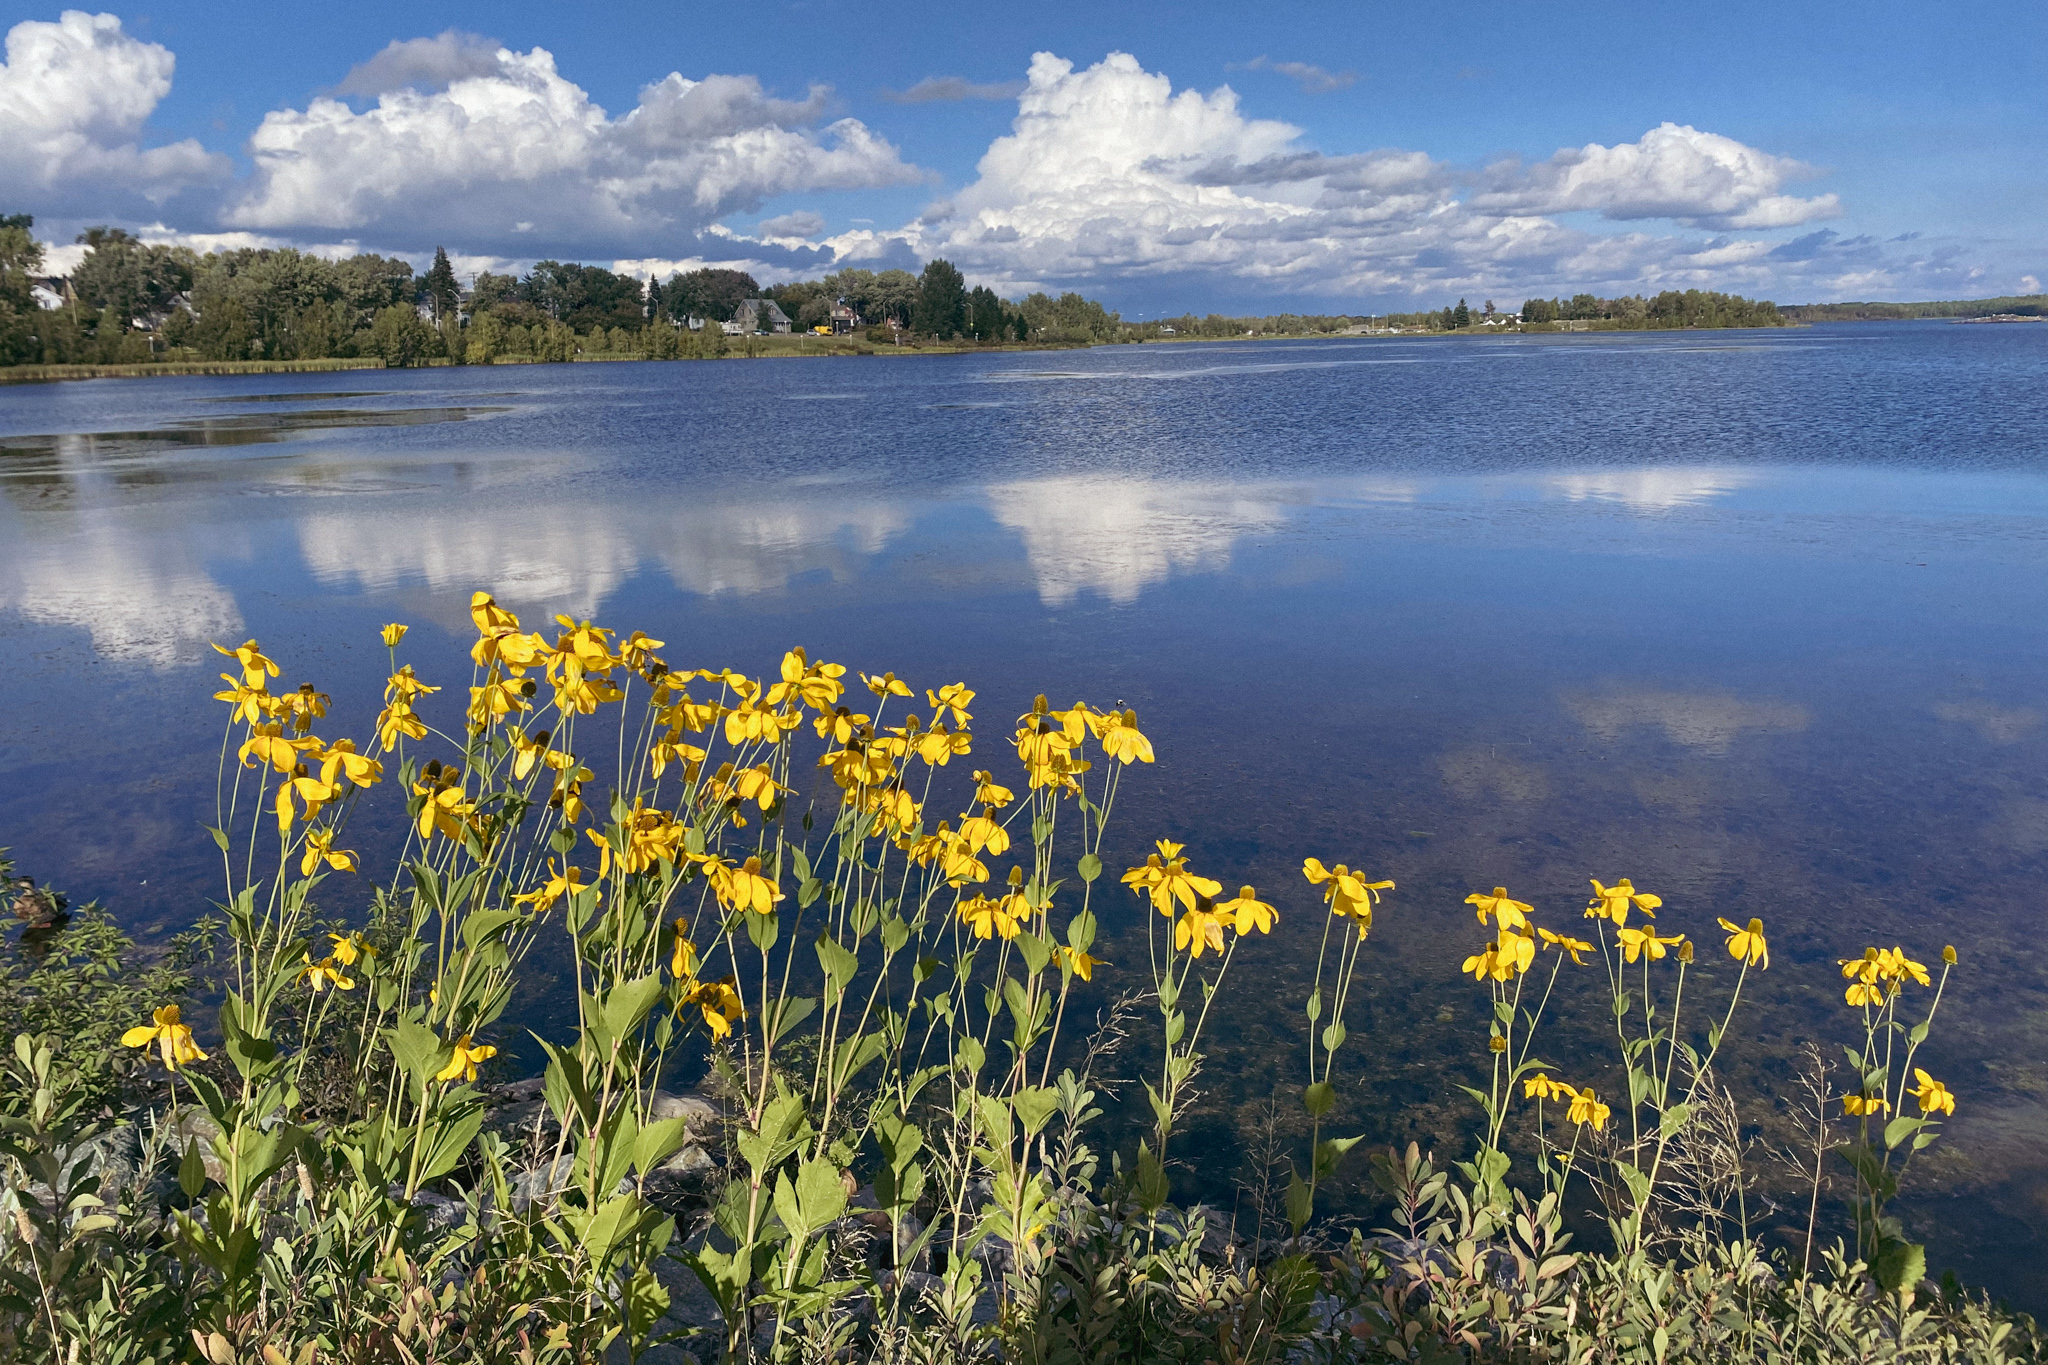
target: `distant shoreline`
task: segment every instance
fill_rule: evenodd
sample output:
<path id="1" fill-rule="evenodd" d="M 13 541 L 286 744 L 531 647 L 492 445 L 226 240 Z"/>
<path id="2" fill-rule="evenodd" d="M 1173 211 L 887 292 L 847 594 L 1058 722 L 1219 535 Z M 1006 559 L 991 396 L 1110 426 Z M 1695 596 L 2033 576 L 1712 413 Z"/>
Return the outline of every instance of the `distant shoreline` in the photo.
<path id="1" fill-rule="evenodd" d="M 1772 327 L 1628 327 L 1604 319 L 1582 325 L 1541 324 L 1470 328 L 1451 331 L 1414 330 L 1291 334 L 1270 333 L 1223 337 L 1173 336 L 1093 343 L 1013 343 L 1000 346 L 886 345 L 804 350 L 779 337 L 763 340 L 763 349 L 750 357 L 738 348 L 720 357 L 653 358 L 637 353 L 580 353 L 568 362 L 539 360 L 523 356 L 501 356 L 490 365 L 641 362 L 650 363 L 691 363 L 699 359 L 844 358 L 938 356 L 1081 350 L 1127 345 L 1228 344 L 1312 341 L 1457 340 L 1536 335 L 1775 332 L 1810 329 L 1813 323 L 1801 322 Z M 0 368 L 0 385 L 107 379 L 198 376 L 205 377 L 379 370 L 389 368 L 468 368 L 437 357 L 409 367 L 391 367 L 375 357 L 269 361 L 180 361 L 121 364 L 27 365 Z M 2030 317 L 1940 319 L 1975 322 L 2044 320 Z M 1858 319 L 1874 321 L 1938 319 Z"/>

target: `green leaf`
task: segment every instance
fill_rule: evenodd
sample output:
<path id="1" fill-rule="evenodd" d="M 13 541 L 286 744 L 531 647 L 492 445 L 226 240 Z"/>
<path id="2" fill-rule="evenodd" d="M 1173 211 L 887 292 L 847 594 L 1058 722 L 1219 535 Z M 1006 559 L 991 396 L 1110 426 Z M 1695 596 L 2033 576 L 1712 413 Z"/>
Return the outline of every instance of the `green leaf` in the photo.
<path id="1" fill-rule="evenodd" d="M 844 1210 L 847 1198 L 841 1173 L 833 1163 L 819 1158 L 802 1163 L 796 1183 L 796 1194 L 803 1222 L 809 1230 L 819 1230 L 836 1221 Z"/>
<path id="2" fill-rule="evenodd" d="M 838 997 L 857 973 L 859 965 L 857 955 L 831 939 L 827 934 L 821 933 L 815 944 L 815 951 L 830 984 L 834 1000 Z"/>
<path id="3" fill-rule="evenodd" d="M 638 1131 L 633 1144 L 633 1167 L 644 1175 L 654 1169 L 681 1147 L 687 1139 L 687 1120 L 682 1117 L 653 1121 Z"/>
<path id="4" fill-rule="evenodd" d="M 882 941 L 885 952 L 892 955 L 901 951 L 909 943 L 910 931 L 908 924 L 899 917 L 891 917 L 882 925 Z"/>
<path id="5" fill-rule="evenodd" d="M 848 1043 L 842 1044 L 836 1058 L 834 1069 L 835 1083 L 842 1087 L 863 1069 L 883 1054 L 889 1045 L 889 1038 L 883 1032 L 871 1032 L 860 1036 Z"/>
<path id="6" fill-rule="evenodd" d="M 985 1052 L 979 1041 L 970 1036 L 962 1036 L 957 1044 L 954 1055 L 958 1065 L 970 1074 L 979 1074 L 985 1060 Z"/>
<path id="7" fill-rule="evenodd" d="M 1307 1086 L 1302 1093 L 1304 1107 L 1312 1119 L 1319 1119 L 1329 1113 L 1334 1106 L 1334 1088 L 1329 1082 L 1319 1082 Z"/>
<path id="8" fill-rule="evenodd" d="M 812 1015 L 818 1005 L 817 999 L 806 997 L 786 997 L 779 1003 L 780 1013 L 776 1023 L 774 1042 L 778 1042 Z"/>
<path id="9" fill-rule="evenodd" d="M 230 845 L 229 836 L 221 829 L 213 826 L 203 826 L 212 837 L 219 849 L 224 852 L 228 852 Z"/>
<path id="10" fill-rule="evenodd" d="M 916 1125 L 897 1115 L 885 1114 L 879 1121 L 876 1131 L 877 1139 L 890 1168 L 900 1171 L 908 1167 L 924 1144 L 924 1135 Z"/>
<path id="11" fill-rule="evenodd" d="M 1028 971 L 1034 975 L 1044 970 L 1051 957 L 1053 945 L 1033 932 L 1021 930 L 1014 941 L 1024 958 Z"/>
<path id="12" fill-rule="evenodd" d="M 627 1239 L 629 1221 L 636 1222 L 640 1207 L 636 1194 L 629 1192 L 606 1199 L 580 1229 L 580 1242 L 600 1271 L 605 1268 L 614 1250 Z"/>
<path id="13" fill-rule="evenodd" d="M 416 1084 L 423 1086 L 435 1072 L 445 1066 L 453 1050 L 432 1030 L 427 1028 L 411 1013 L 400 1016 L 390 1036 L 394 1058 Z"/>
<path id="14" fill-rule="evenodd" d="M 1168 1177 L 1160 1161 L 1142 1141 L 1138 1153 L 1138 1173 L 1136 1186 L 1141 1206 L 1149 1215 L 1164 1204 L 1170 1192 Z"/>
<path id="15" fill-rule="evenodd" d="M 1091 883 L 1101 875 L 1102 863 L 1097 854 L 1085 854 L 1079 859 L 1078 868 L 1079 874 L 1085 883 Z M 223 839 L 222 847 L 227 847 Z"/>
<path id="16" fill-rule="evenodd" d="M 1924 1246 L 1894 1240 L 1886 1243 L 1879 1252 L 1872 1267 L 1878 1281 L 1888 1292 L 1897 1293 L 1914 1288 L 1924 1277 L 1926 1271 Z"/>
<path id="17" fill-rule="evenodd" d="M 231 1061 L 240 1075 L 259 1082 L 268 1075 L 277 1056 L 277 1048 L 274 1041 L 266 1037 L 253 1036 L 240 1025 L 240 1012 L 231 1003 L 222 1005 L 220 1018 L 225 1044 Z"/>
<path id="18" fill-rule="evenodd" d="M 473 949 L 493 939 L 507 927 L 522 918 L 522 914 L 516 911 L 500 909 L 474 912 L 465 919 L 462 932 L 464 941 Z"/>
<path id="19" fill-rule="evenodd" d="M 1027 1139 L 1036 1136 L 1059 1106 L 1058 1090 L 1050 1087 L 1027 1087 L 1011 1097 L 1010 1104 L 1023 1128 Z"/>
<path id="20" fill-rule="evenodd" d="M 765 953 L 772 949 L 779 935 L 779 919 L 774 913 L 763 914 L 749 910 L 745 914 L 746 926 L 749 937 L 757 949 Z"/>
<path id="21" fill-rule="evenodd" d="M 1087 952 L 1096 943 L 1098 926 L 1096 917 L 1093 912 L 1084 909 L 1073 917 L 1067 928 L 1068 945 L 1077 952 Z"/>
<path id="22" fill-rule="evenodd" d="M 1893 1119 L 1885 1125 L 1884 1140 L 1887 1150 L 1896 1149 L 1907 1137 L 1916 1132 L 1923 1126 L 1923 1121 L 1918 1118 L 1903 1115 Z"/>
<path id="23" fill-rule="evenodd" d="M 204 1187 L 207 1178 L 199 1139 L 194 1137 L 189 1140 L 179 1168 L 178 1177 L 179 1186 L 189 1200 L 197 1200 Z"/>
<path id="24" fill-rule="evenodd" d="M 458 1114 L 445 1118 L 428 1132 L 419 1178 L 422 1183 L 436 1179 L 453 1169 L 481 1128 L 485 1112 L 481 1103 L 466 1105 Z"/>
<path id="25" fill-rule="evenodd" d="M 1692 1110 L 1688 1104 L 1680 1103 L 1665 1111 L 1660 1122 L 1660 1138 L 1667 1139 L 1684 1128 L 1690 1117 Z"/>
<path id="26" fill-rule="evenodd" d="M 666 984 L 659 971 L 616 985 L 605 993 L 602 1014 L 605 1031 L 614 1039 L 623 1039 L 636 1028 L 665 992 Z"/>
<path id="27" fill-rule="evenodd" d="M 1333 1053 L 1342 1046 L 1348 1034 L 1342 1022 L 1339 1018 L 1323 1029 L 1321 1039 L 1326 1052 Z"/>
<path id="28" fill-rule="evenodd" d="M 1305 1013 L 1312 1024 L 1319 1019 L 1322 1007 L 1322 1003 L 1319 989 L 1312 992 L 1305 1005 Z"/>
<path id="29" fill-rule="evenodd" d="M 1353 1148 L 1365 1139 L 1361 1136 L 1325 1139 L 1317 1143 L 1313 1155 L 1315 1173 L 1319 1184 L 1333 1176 L 1342 1159 Z"/>
<path id="30" fill-rule="evenodd" d="M 824 890 L 824 881 L 814 876 L 803 878 L 799 885 L 797 897 L 798 908 L 807 908 L 815 902 Z"/>
<path id="31" fill-rule="evenodd" d="M 1313 1210 L 1313 1197 L 1309 1186 L 1302 1181 L 1297 1173 L 1290 1172 L 1290 1178 L 1286 1194 L 1286 1214 L 1292 1230 L 1297 1236 L 1310 1220 Z"/>

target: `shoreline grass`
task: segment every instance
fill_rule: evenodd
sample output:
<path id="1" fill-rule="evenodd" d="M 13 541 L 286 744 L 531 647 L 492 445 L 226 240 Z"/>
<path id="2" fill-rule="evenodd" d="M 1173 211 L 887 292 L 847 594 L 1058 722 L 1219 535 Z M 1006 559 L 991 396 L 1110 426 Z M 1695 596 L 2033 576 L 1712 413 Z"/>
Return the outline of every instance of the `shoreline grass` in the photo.
<path id="1" fill-rule="evenodd" d="M 967 355 L 1085 350 L 1128 345 L 1242 344 L 1248 342 L 1464 339 L 1523 335 L 1564 335 L 1591 332 L 1624 333 L 1780 331 L 1811 327 L 1811 323 L 1795 323 L 1773 328 L 1677 328 L 1631 327 L 1606 320 L 1581 325 L 1539 324 L 1447 331 L 1413 330 L 1354 333 L 1264 333 L 1248 336 L 1148 336 L 1119 341 L 947 345 L 928 341 L 905 345 L 779 335 L 755 338 L 751 353 L 744 338 L 733 341 L 723 355 L 666 357 L 634 352 L 580 351 L 567 362 L 520 354 L 502 354 L 483 364 L 505 366 L 568 363 L 661 362 L 707 360 L 858 358 Z M 25 365 L 0 368 L 0 385 L 158 377 L 205 377 L 350 371 L 395 368 L 469 368 L 443 357 L 423 359 L 406 366 L 389 366 L 377 356 L 294 360 L 209 361 L 189 360 L 110 364 Z"/>

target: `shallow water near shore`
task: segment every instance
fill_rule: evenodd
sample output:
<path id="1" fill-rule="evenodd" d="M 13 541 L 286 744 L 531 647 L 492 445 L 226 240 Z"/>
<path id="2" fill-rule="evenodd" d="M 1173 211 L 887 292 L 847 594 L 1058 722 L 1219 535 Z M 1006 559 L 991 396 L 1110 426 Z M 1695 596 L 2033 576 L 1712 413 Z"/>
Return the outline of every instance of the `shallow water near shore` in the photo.
<path id="1" fill-rule="evenodd" d="M 675 664 L 769 670 L 787 646 L 931 685 L 963 678 L 979 689 L 976 759 L 1004 764 L 1008 721 L 1038 693 L 1134 706 L 1161 759 L 1126 784 L 1115 828 L 1129 862 L 1156 836 L 1183 840 L 1207 875 L 1256 884 L 1283 914 L 1272 939 L 1247 943 L 1211 1032 L 1202 1103 L 1183 1136 L 1182 1194 L 1229 1205 L 1261 1101 L 1300 1087 L 1301 1005 L 1323 925 L 1300 859 L 1342 860 L 1398 882 L 1365 955 L 1367 992 L 1344 1057 L 1347 1130 L 1462 1156 L 1477 1114 L 1458 1088 L 1484 1051 L 1486 999 L 1457 969 L 1485 937 L 1462 897 L 1502 883 L 1558 923 L 1577 918 L 1589 877 L 1629 877 L 1666 897 L 1661 924 L 1699 938 L 1707 993 L 1726 990 L 1716 916 L 1770 925 L 1773 967 L 1753 984 L 1723 1070 L 1738 1094 L 1788 1089 L 1797 1041 L 1856 1042 L 1834 961 L 1873 943 L 1963 954 L 1928 1059 L 1960 1102 L 1906 1212 L 1933 1262 L 2039 1313 L 2048 1301 L 2048 958 L 2036 927 L 2048 832 L 2048 329 L 1847 324 L 1795 331 L 1194 345 L 933 359 L 582 365 L 107 381 L 0 391 L 1 845 L 78 900 L 99 897 L 145 938 L 188 924 L 215 891 L 206 836 L 220 725 L 209 641 L 258 637 L 287 673 L 335 695 L 334 734 L 366 731 L 386 660 L 375 628 L 410 620 L 409 657 L 429 680 L 462 683 L 469 592 L 483 586 L 532 621 L 558 611 L 664 639 Z M 1590 975 L 1566 991 L 1558 1059 L 1596 1077 L 1606 999 Z M 1106 924 L 1107 990 L 1144 980 L 1144 919 L 1131 905 Z M 545 1030 L 564 1004 L 543 970 L 517 1022 Z M 1366 1209 L 1358 1159 L 1340 1189 Z"/>

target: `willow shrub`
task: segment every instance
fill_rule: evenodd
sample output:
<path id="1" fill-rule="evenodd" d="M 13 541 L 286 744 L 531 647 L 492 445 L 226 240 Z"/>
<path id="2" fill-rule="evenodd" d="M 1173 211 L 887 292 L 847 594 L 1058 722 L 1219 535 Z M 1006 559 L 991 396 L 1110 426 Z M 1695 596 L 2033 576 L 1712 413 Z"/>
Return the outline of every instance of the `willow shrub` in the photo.
<path id="1" fill-rule="evenodd" d="M 1009 728 L 1015 776 L 972 768 L 974 692 L 960 682 L 924 691 L 789 652 L 774 679 L 668 666 L 660 642 L 564 618 L 552 642 L 479 593 L 468 702 L 397 661 L 405 627 L 385 628 L 392 666 L 373 734 L 322 739 L 330 699 L 308 683 L 290 691 L 254 641 L 231 650 L 216 818 L 228 952 L 204 1038 L 173 999 L 154 1000 L 120 1039 L 161 1076 L 144 1122 L 118 1123 L 58 1030 L 16 1038 L 2 1117 L 9 1165 L 0 1334 L 8 1358 L 92 1361 L 581 1361 L 687 1348 L 701 1359 L 1281 1360 L 1308 1359 L 2016 1358 L 2037 1349 L 2030 1324 L 1920 1283 L 1924 1259 L 1884 1207 L 1955 1099 L 1912 1061 L 1928 1027 L 1898 1013 L 1927 970 L 1893 949 L 1844 964 L 1867 1034 L 1839 1133 L 1860 1182 L 1856 1247 L 1793 1268 L 1703 1213 L 1717 1090 L 1711 1068 L 1749 974 L 1769 964 L 1762 925 L 1723 925 L 1741 976 L 1700 1046 L 1682 1010 L 1692 940 L 1654 928 L 1655 896 L 1594 882 L 1592 940 L 1544 929 L 1503 889 L 1471 899 L 1496 934 L 1465 966 L 1494 997 L 1483 1127 L 1472 1159 L 1445 1171 L 1417 1149 L 1373 1157 L 1373 1176 L 1403 1222 L 1398 1236 L 1332 1242 L 1316 1198 L 1357 1140 L 1327 1135 L 1359 961 L 1387 881 L 1308 858 L 1303 873 L 1330 909 L 1307 1013 L 1306 1146 L 1285 1188 L 1286 1239 L 1247 1247 L 1171 1201 L 1165 1158 L 1200 1064 L 1202 1032 L 1238 954 L 1279 919 L 1250 885 L 1229 897 L 1169 841 L 1119 880 L 1153 909 L 1142 1000 L 1161 1030 L 1148 1133 L 1127 1161 L 1091 1150 L 1098 1061 L 1130 1019 L 1081 1028 L 1076 985 L 1094 980 L 1102 844 L 1125 777 L 1154 758 L 1132 712 L 1038 703 Z M 544 1110 L 522 1135 L 487 1126 L 488 1084 L 523 966 L 542 944 L 573 990 L 575 1027 L 541 1038 Z M 1559 974 L 1596 952 L 1607 967 L 1626 1093 L 1610 1102 L 1554 1076 L 1532 1045 Z M 349 831 L 359 806 L 395 789 L 406 801 L 406 842 L 387 880 L 363 893 Z M 701 1142 L 720 1151 L 702 1217 L 686 1227 L 653 1187 Z M 663 1260 L 688 1267 L 716 1304 L 722 1327 L 679 1330 Z M 1560 1212 L 1576 1196 L 1607 1209 L 1612 1255 L 1572 1252 Z M 663 1089 L 708 1070 L 726 1107 L 715 1138 Z M 1518 1105 L 1534 1117 L 1535 1164 L 1515 1181 L 1504 1128 Z"/>

